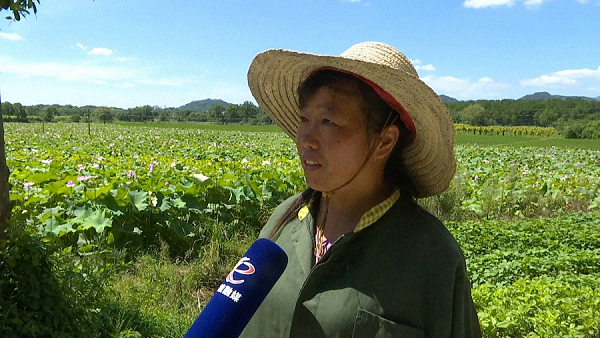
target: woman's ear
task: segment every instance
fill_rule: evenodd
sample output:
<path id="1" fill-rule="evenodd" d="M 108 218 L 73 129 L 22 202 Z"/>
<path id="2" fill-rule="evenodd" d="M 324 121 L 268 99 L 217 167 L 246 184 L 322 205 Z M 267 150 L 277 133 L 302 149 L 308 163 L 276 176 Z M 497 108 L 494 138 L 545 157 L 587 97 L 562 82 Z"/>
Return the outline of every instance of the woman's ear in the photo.
<path id="1" fill-rule="evenodd" d="M 392 152 L 395 146 L 399 139 L 400 135 L 400 130 L 397 125 L 393 124 L 383 130 L 380 136 L 380 140 L 379 144 L 375 150 L 373 156 L 378 159 L 388 158 Z"/>

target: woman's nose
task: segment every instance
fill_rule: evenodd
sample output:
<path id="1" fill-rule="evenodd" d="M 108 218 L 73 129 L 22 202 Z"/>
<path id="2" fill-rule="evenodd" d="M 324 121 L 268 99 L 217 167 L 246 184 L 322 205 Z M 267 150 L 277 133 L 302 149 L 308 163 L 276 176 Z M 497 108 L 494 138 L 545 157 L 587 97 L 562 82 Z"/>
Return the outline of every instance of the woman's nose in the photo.
<path id="1" fill-rule="evenodd" d="M 301 122 L 298 128 L 296 140 L 297 147 L 310 148 L 314 148 L 312 149 L 318 148 L 319 143 L 318 141 L 318 137 L 316 129 L 311 123 L 305 122 Z"/>

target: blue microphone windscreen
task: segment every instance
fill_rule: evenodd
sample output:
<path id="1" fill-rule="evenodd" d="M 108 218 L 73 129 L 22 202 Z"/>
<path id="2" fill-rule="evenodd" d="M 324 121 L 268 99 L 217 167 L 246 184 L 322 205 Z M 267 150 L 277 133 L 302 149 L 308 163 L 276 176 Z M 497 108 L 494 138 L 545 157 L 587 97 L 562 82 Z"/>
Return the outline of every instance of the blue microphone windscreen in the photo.
<path id="1" fill-rule="evenodd" d="M 287 265 L 287 255 L 277 244 L 267 239 L 259 239 L 254 242 L 225 279 L 207 305 L 185 335 L 184 338 L 205 338 L 238 337 L 269 292 L 283 273 Z"/>

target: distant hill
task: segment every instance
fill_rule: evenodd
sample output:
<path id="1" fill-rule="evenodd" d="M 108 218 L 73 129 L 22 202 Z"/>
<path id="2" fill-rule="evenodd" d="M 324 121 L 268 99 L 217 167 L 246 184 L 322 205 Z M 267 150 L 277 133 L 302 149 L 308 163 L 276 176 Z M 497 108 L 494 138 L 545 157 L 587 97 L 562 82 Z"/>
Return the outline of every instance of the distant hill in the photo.
<path id="1" fill-rule="evenodd" d="M 547 92 L 535 92 L 537 93 L 527 95 L 520 98 L 520 100 L 541 100 L 560 99 L 564 100 L 565 99 L 572 98 L 588 100 L 600 100 L 600 97 L 594 98 L 587 97 L 581 96 L 569 96 L 553 95 Z"/>
<path id="2" fill-rule="evenodd" d="M 443 103 L 455 103 L 460 101 L 456 99 L 445 95 L 439 95 L 440 98 Z"/>
<path id="3" fill-rule="evenodd" d="M 532 94 L 526 95 L 517 100 L 541 100 L 560 99 L 564 100 L 565 99 L 574 99 L 593 100 L 600 101 L 600 96 L 594 98 L 582 96 L 569 96 L 553 95 L 547 92 L 537 92 Z M 445 95 L 439 95 L 439 96 L 443 103 L 448 104 L 456 103 L 461 101 L 449 96 Z M 477 99 L 472 101 L 478 101 Z"/>
<path id="4" fill-rule="evenodd" d="M 219 99 L 212 99 L 208 98 L 210 99 L 199 100 L 193 101 L 182 106 L 177 109 L 182 110 L 204 111 L 209 110 L 211 107 L 217 104 L 224 105 L 222 106 L 227 107 L 230 103 L 224 101 Z"/>

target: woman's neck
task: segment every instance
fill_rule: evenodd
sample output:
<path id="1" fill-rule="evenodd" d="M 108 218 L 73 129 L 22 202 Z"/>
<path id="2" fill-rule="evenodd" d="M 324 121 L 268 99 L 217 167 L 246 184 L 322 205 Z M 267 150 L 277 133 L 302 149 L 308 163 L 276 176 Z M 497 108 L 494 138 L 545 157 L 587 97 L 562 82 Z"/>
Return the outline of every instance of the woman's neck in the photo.
<path id="1" fill-rule="evenodd" d="M 390 196 L 393 191 L 392 187 L 381 182 L 381 184 L 374 185 L 370 187 L 364 187 L 359 191 L 354 192 L 349 189 L 342 189 L 331 194 L 330 197 L 321 196 L 317 221 L 318 226 L 322 227 L 326 238 L 334 242 L 338 237 L 353 230 L 357 225 L 363 215 L 373 207 L 382 202 Z M 329 197 L 329 202 L 326 201 Z"/>

